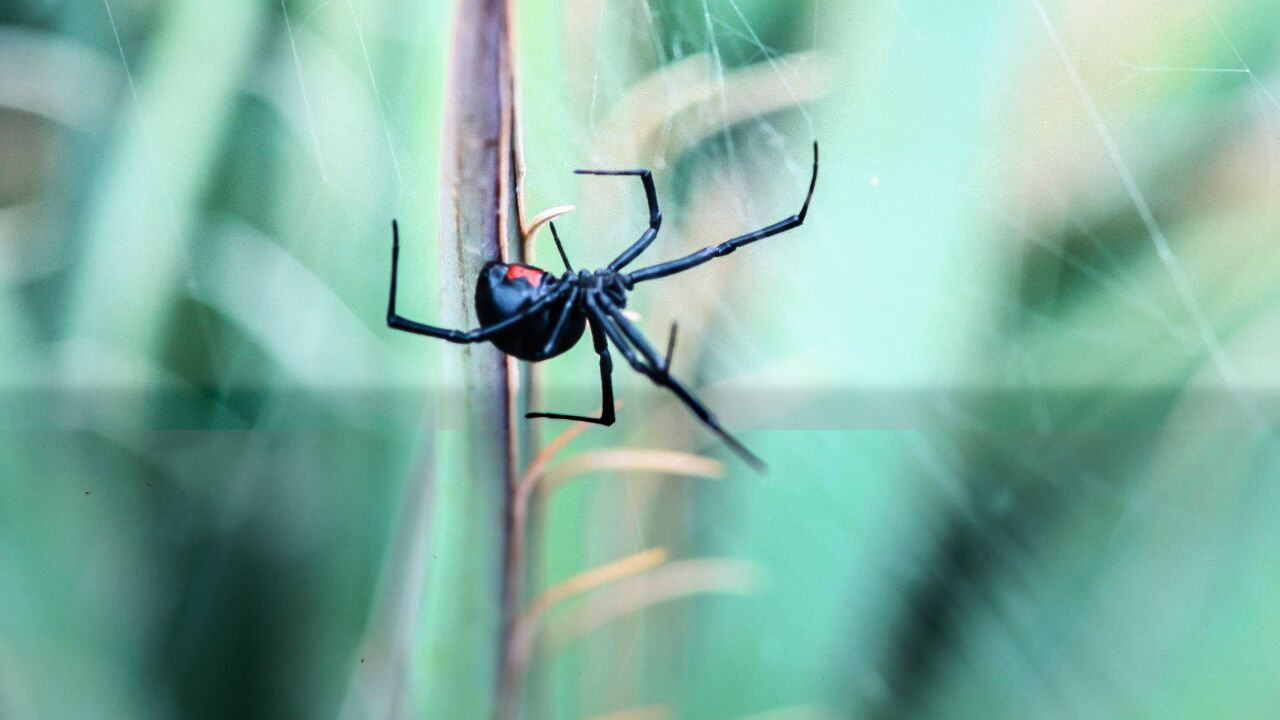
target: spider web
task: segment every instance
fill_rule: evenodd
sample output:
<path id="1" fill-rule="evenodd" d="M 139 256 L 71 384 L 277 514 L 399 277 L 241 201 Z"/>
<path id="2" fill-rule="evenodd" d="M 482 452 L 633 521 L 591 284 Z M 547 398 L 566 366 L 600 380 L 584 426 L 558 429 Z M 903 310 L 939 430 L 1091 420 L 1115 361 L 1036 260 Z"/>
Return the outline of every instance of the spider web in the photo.
<path id="1" fill-rule="evenodd" d="M 575 167 L 653 168 L 667 223 L 639 265 L 671 258 L 795 213 L 808 180 L 810 140 L 821 140 L 825 164 L 808 224 L 684 275 L 636 289 L 631 308 L 659 348 L 672 321 L 681 323 L 675 369 L 773 469 L 762 481 L 748 476 L 680 406 L 617 362 L 617 392 L 626 402 L 618 427 L 583 438 L 582 450 L 622 445 L 685 451 L 727 460 L 726 483 L 620 477 L 568 488 L 547 519 L 547 581 L 658 544 L 685 558 L 716 556 L 750 562 L 767 580 L 750 598 L 677 603 L 621 621 L 584 640 L 542 677 L 573 716 L 659 702 L 708 718 L 776 711 L 802 716 L 1128 716 L 1227 706 L 1248 717 L 1263 681 L 1243 670 L 1209 674 L 1202 667 L 1253 668 L 1273 678 L 1280 660 L 1241 635 L 1275 636 L 1265 611 L 1275 579 L 1275 293 L 1279 97 L 1273 11 L 1263 2 L 1107 3 L 988 2 L 707 0 L 568 0 L 519 3 L 530 210 L 574 202 L 580 210 L 558 222 L 578 267 L 602 267 L 645 226 L 639 183 L 572 177 Z M 81 89 L 118 103 L 77 115 L 42 92 L 63 81 L 0 80 L 5 106 L 57 119 L 104 147 L 78 170 L 96 179 L 50 200 L 49 213 L 85 227 L 38 226 L 66 258 L 88 257 L 69 270 L 70 319 L 22 318 L 59 342 L 25 358 L 42 333 L 15 343 L 27 367 L 55 377 L 65 363 L 100 375 L 60 377 L 67 385 L 137 379 L 194 385 L 210 421 L 260 432 L 227 456 L 126 443 L 112 422 L 95 420 L 117 455 L 137 456 L 176 477 L 227 536 L 279 509 L 270 531 L 282 558 L 325 554 L 359 532 L 350 504 L 395 506 L 397 485 L 324 486 L 343 469 L 382 478 L 404 473 L 371 438 L 414 433 L 422 409 L 388 411 L 387 388 L 446 396 L 462 378 L 438 378 L 444 346 L 393 344 L 377 326 L 385 276 L 385 220 L 396 215 L 421 241 L 406 250 L 405 306 L 433 318 L 440 100 L 448 90 L 421 68 L 442 66 L 449 28 L 446 3 L 320 0 L 214 9 L 102 0 L 60 27 L 100 27 L 97 65 L 117 68 L 119 82 Z M 583 347 L 545 368 L 545 399 L 554 410 L 598 405 L 595 357 Z M 299 394 L 340 419 L 322 428 L 323 451 L 280 455 L 270 433 L 291 423 Z M 184 48 L 238 36 L 242 58 L 218 89 Z M 14 308 L 48 306 L 43 274 L 6 255 Z M 225 91 L 225 128 L 174 126 L 175 109 Z M 0 229 L 25 237 L 30 208 L 4 207 Z M 209 37 L 154 37 L 183 20 Z M 364 557 L 379 557 L 381 528 L 364 529 Z M 742 659 L 741 688 L 712 672 Z M 234 456 L 225 484 L 189 469 L 225 465 Z M 148 615 L 124 634 L 147 638 L 161 623 Z M 119 296 L 133 299 L 105 325 L 99 311 Z M 40 22 L 53 4 L 17 3 Z M 118 520 L 119 526 L 148 528 L 153 516 Z M 188 64 L 164 75 L 166 56 Z"/>
<path id="2" fill-rule="evenodd" d="M 827 166 L 814 210 L 826 219 L 771 245 L 811 242 L 821 253 L 751 247 L 703 277 L 648 291 L 659 300 L 635 299 L 650 333 L 659 338 L 669 320 L 705 313 L 696 361 L 685 366 L 721 413 L 749 426 L 779 430 L 773 450 L 804 489 L 778 495 L 778 506 L 836 523 L 829 511 L 864 473 L 893 484 L 914 477 L 916 491 L 943 501 L 925 504 L 965 529 L 965 542 L 1001 572 L 1046 574 L 1020 513 L 1047 497 L 1060 497 L 1075 512 L 1107 517 L 1112 540 L 1091 550 L 1102 564 L 1124 568 L 1098 578 L 1078 612 L 1126 598 L 1124 572 L 1145 573 L 1123 536 L 1161 533 L 1168 518 L 1195 526 L 1215 541 L 1200 557 L 1224 557 L 1239 538 L 1192 508 L 1159 500 L 1186 481 L 1169 466 L 1180 432 L 1205 457 L 1227 452 L 1186 418 L 1202 415 L 1245 436 L 1255 470 L 1243 471 L 1220 497 L 1227 515 L 1249 526 L 1266 476 L 1277 462 L 1270 397 L 1258 391 L 1257 357 L 1237 348 L 1218 287 L 1206 279 L 1204 242 L 1173 204 L 1184 189 L 1162 182 L 1151 165 L 1171 162 L 1172 148 L 1151 148 L 1134 137 L 1145 127 L 1167 128 L 1210 155 L 1231 153 L 1230 142 L 1274 126 L 1278 107 L 1267 60 L 1249 61 L 1212 4 L 1188 4 L 1180 26 L 1203 41 L 1203 64 L 1168 63 L 1141 41 L 1110 48 L 1094 44 L 1077 14 L 1037 2 L 1001 7 L 1002 19 L 983 28 L 951 14 L 940 20 L 917 3 L 889 1 L 865 12 L 812 9 L 812 40 L 785 49 L 765 42 L 737 2 L 603 4 L 594 23 L 587 132 L 600 163 L 610 161 L 595 139 L 619 132 L 608 116 L 639 74 L 616 56 L 634 34 L 645 39 L 647 68 L 671 68 L 693 56 L 708 65 L 715 97 L 698 108 L 708 126 L 720 126 L 677 161 L 658 153 L 647 163 L 663 175 L 668 225 L 652 253 L 660 255 L 698 246 L 717 230 L 724 238 L 786 214 L 785 186 L 800 187 L 806 166 L 794 140 L 807 132 L 849 152 Z M 839 120 L 815 121 L 810 98 L 790 112 L 761 111 L 743 118 L 731 109 L 745 91 L 729 78 L 755 62 L 781 73 L 796 52 L 819 47 L 823 21 L 850 30 L 863 17 L 890 36 L 881 58 L 848 52 L 872 66 L 863 87 L 837 82 L 836 97 L 859 97 L 858 111 L 827 111 Z M 1011 127 L 994 104 L 1018 105 L 1019 63 L 1041 72 L 1056 117 L 1021 116 L 1049 136 L 1070 135 L 1094 161 L 1081 181 L 1080 164 L 1062 157 L 992 159 L 956 146 L 960 143 L 1002 145 L 982 126 Z M 1158 118 L 1125 112 L 1169 87 L 1204 87 L 1206 82 L 1231 94 L 1219 140 L 1187 131 L 1181 106 Z M 907 448 L 899 462 L 878 470 L 855 458 L 838 470 L 804 461 L 804 449 L 825 460 L 864 444 L 847 429 L 890 430 Z M 647 100 L 666 110 L 656 146 L 680 143 L 683 84 L 663 77 Z M 1082 653 L 1117 682 L 1114 702 L 1159 703 L 1148 682 L 1100 658 L 1102 640 Z M 904 582 L 928 597 L 1003 581 L 973 577 L 926 556 L 920 566 L 948 577 L 937 586 Z M 1140 409 L 1095 417 L 1085 439 L 1077 439 L 1080 400 L 1094 392 Z M 966 617 L 981 635 L 993 616 L 1012 635 L 1007 652 L 1035 658 L 1036 649 L 1014 620 L 983 608 Z M 867 686 L 884 689 L 941 679 L 907 666 L 868 669 Z M 914 157 L 919 148 L 877 139 L 895 134 L 894 122 L 921 130 L 920 144 L 950 156 Z M 1134 357 L 1135 373 L 1080 371 L 1092 363 L 1105 364 L 1108 350 Z M 606 204 L 588 236 L 616 237 L 618 205 Z M 1061 296 L 1041 298 L 1039 266 L 1058 266 Z M 1261 140 L 1264 183 L 1276 185 L 1276 142 Z M 1049 665 L 1023 674 L 1017 682 L 1040 688 L 1062 671 Z M 972 130 L 932 143 L 933 116 Z M 1067 705 L 1105 713 L 1106 701 L 1066 691 Z M 1053 158 L 1066 174 L 1023 175 L 1017 166 L 1035 167 Z M 1022 258 L 1025 288 L 1005 286 L 998 273 L 1017 274 Z M 846 44 L 877 43 L 876 33 L 852 30 Z M 714 186 L 719 209 L 698 202 L 699 188 Z M 745 177 L 774 186 L 761 195 L 734 180 Z M 983 43 L 956 40 L 968 30 L 1002 39 Z M 955 86 L 992 104 L 966 105 Z M 814 282 L 840 286 L 840 293 L 815 291 Z M 1136 7 L 1116 14 L 1130 21 L 1142 15 Z M 1078 366 L 1062 361 L 1083 346 Z M 1133 346 L 1134 327 L 1149 345 Z M 1077 314 L 1082 305 L 1108 310 Z"/>

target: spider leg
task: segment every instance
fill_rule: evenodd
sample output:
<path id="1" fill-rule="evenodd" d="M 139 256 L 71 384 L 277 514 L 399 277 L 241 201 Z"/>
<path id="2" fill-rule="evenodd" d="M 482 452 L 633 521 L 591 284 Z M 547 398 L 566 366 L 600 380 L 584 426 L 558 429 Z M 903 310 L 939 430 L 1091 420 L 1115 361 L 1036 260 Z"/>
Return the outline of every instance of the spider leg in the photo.
<path id="1" fill-rule="evenodd" d="M 677 323 L 673 321 L 671 326 L 666 353 L 661 369 L 665 372 L 669 371 L 676 343 L 678 326 Z"/>
<path id="2" fill-rule="evenodd" d="M 575 308 L 575 304 L 580 291 L 577 286 L 571 285 L 565 304 L 549 337 L 543 348 L 543 355 L 549 355 L 556 344 L 558 342 L 569 317 Z"/>
<path id="3" fill-rule="evenodd" d="M 640 238 L 608 265 L 609 269 L 616 272 L 631 262 L 651 244 L 658 234 L 662 221 L 662 216 L 659 208 L 655 186 L 649 170 L 639 169 L 635 170 L 576 170 L 576 174 L 603 176 L 638 176 L 643 184 L 649 211 L 649 227 Z"/>
<path id="4" fill-rule="evenodd" d="M 589 314 L 588 321 L 592 335 L 595 350 L 599 357 L 602 394 L 602 409 L 600 418 L 595 418 L 555 413 L 531 412 L 526 414 L 526 418 L 545 418 L 588 422 L 608 426 L 612 425 L 616 420 L 614 396 L 611 377 L 612 371 L 612 361 L 605 334 L 602 328 L 602 321 Z"/>
<path id="5" fill-rule="evenodd" d="M 605 332 L 635 370 L 643 374 L 656 384 L 665 387 L 678 397 L 698 418 L 724 441 L 746 462 L 758 471 L 764 471 L 765 464 L 722 426 L 707 407 L 682 383 L 668 372 L 666 365 L 636 326 L 631 323 L 607 298 L 601 298 L 598 304 L 592 294 L 587 295 L 588 312 L 599 317 Z M 644 356 L 643 360 L 636 355 L 632 345 Z"/>
<path id="6" fill-rule="evenodd" d="M 519 313 L 498 323 L 468 331 L 437 327 L 409 320 L 396 313 L 399 249 L 398 223 L 393 220 L 393 246 L 387 324 L 391 328 L 414 334 L 437 338 L 460 344 L 483 342 L 495 334 L 525 319 L 560 297 L 571 288 L 567 287 L 539 298 Z"/>
<path id="7" fill-rule="evenodd" d="M 566 270 L 572 274 L 574 270 L 568 258 L 555 227 L 554 222 L 549 222 L 549 226 L 556 246 Z"/>
<path id="8" fill-rule="evenodd" d="M 726 255 L 747 244 L 782 233 L 802 225 L 807 214 L 816 186 L 819 162 L 818 145 L 815 140 L 814 147 L 814 160 L 810 186 L 800 212 L 783 220 L 755 231 L 733 238 L 718 245 L 707 247 L 684 257 L 640 269 L 625 277 L 625 281 L 629 287 L 635 283 L 663 277 L 684 271 L 702 264 L 712 259 Z"/>

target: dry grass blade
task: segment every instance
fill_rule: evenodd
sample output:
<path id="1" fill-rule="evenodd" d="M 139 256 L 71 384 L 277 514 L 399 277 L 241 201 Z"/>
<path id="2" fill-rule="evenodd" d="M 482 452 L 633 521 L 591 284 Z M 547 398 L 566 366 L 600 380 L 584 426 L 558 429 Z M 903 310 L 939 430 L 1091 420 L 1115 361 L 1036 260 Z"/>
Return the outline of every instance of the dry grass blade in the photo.
<path id="1" fill-rule="evenodd" d="M 530 496 L 543 474 L 548 463 L 571 442 L 594 425 L 586 422 L 577 422 L 550 443 L 534 457 L 513 489 L 510 507 L 510 525 L 507 541 L 506 559 L 507 589 L 505 614 L 508 620 L 505 632 L 502 686 L 500 692 L 502 703 L 501 716 L 506 717 L 515 712 L 516 698 L 520 691 L 518 675 L 508 670 L 514 666 L 512 655 L 515 646 L 516 618 L 519 613 L 524 583 L 525 547 L 527 533 Z M 618 402 L 614 408 L 620 408 L 622 404 Z"/>
<path id="2" fill-rule="evenodd" d="M 642 577 L 634 577 L 614 584 L 597 595 L 574 614 L 549 624 L 545 633 L 551 654 L 555 654 L 571 642 L 619 617 L 638 611 L 659 603 L 698 594 L 714 593 L 731 594 L 751 594 L 757 592 L 762 582 L 761 572 L 754 564 L 739 561 L 716 559 L 694 559 L 671 563 Z"/>
<path id="3" fill-rule="evenodd" d="M 583 453 L 549 470 L 548 465 L 566 446 L 593 425 L 581 421 L 547 445 L 528 466 L 515 491 L 512 547 L 509 557 L 513 567 L 522 577 L 524 558 L 524 539 L 527 532 L 529 504 L 535 489 L 550 493 L 574 477 L 601 470 L 626 470 L 717 479 L 723 476 L 724 468 L 720 462 L 683 452 L 641 449 L 609 449 Z M 537 598 L 511 627 L 506 652 L 504 682 L 513 686 L 504 688 L 504 695 L 510 701 L 503 706 L 512 706 L 529 661 L 539 621 L 548 610 L 569 597 L 606 584 L 619 581 L 665 562 L 666 550 L 649 551 L 587 571 L 549 590 Z"/>
<path id="4" fill-rule="evenodd" d="M 550 208 L 538 214 L 522 227 L 522 236 L 524 243 L 524 260 L 533 265 L 536 261 L 536 236 L 545 225 L 560 217 L 576 210 L 574 205 L 562 205 Z"/>
<path id="5" fill-rule="evenodd" d="M 512 683 L 504 689 L 504 712 L 513 714 L 517 694 L 531 655 L 538 628 L 545 614 L 560 603 L 575 596 L 644 572 L 665 563 L 670 555 L 666 548 L 653 548 L 592 569 L 575 576 L 551 588 L 533 601 L 527 610 L 513 623 L 509 637 L 504 670 L 504 682 Z"/>
<path id="6" fill-rule="evenodd" d="M 547 445 L 543 450 L 538 453 L 528 466 L 520 481 L 521 487 L 528 487 L 533 485 L 542 475 L 547 464 L 566 446 L 592 426 L 591 422 L 577 422 Z M 620 403 L 615 407 L 622 407 Z"/>
<path id="7" fill-rule="evenodd" d="M 595 425 L 587 422 L 576 422 L 567 430 L 547 444 L 531 461 L 522 475 L 516 489 L 515 507 L 522 524 L 528 508 L 528 500 L 533 490 L 544 476 L 547 466 L 568 444 Z M 623 407 L 623 403 L 620 401 L 615 404 L 615 411 Z M 592 414 L 599 414 L 600 410 L 596 409 Z"/>
<path id="8" fill-rule="evenodd" d="M 724 464 L 717 460 L 682 451 L 634 448 L 616 448 L 597 450 L 579 454 L 548 470 L 542 480 L 543 492 L 551 493 L 573 478 L 596 472 L 609 471 L 643 472 L 666 475 L 711 479 L 721 479 L 725 473 Z"/>
<path id="9" fill-rule="evenodd" d="M 622 559 L 593 568 L 554 586 L 538 597 L 522 615 L 520 621 L 529 626 L 535 625 L 551 608 L 572 597 L 653 568 L 665 562 L 669 557 L 669 550 L 659 547 L 640 552 Z"/>

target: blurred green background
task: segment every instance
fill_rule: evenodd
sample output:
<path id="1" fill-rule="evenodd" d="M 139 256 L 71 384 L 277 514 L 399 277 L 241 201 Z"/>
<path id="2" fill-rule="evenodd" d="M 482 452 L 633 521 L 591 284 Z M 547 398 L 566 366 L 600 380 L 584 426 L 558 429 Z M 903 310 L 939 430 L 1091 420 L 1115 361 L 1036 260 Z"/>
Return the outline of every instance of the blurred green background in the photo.
<path id="1" fill-rule="evenodd" d="M 812 138 L 823 142 L 823 176 L 806 226 L 680 277 L 638 288 L 633 305 L 653 338 L 682 323 L 675 368 L 772 468 L 763 476 L 742 465 L 669 398 L 624 366 L 614 375 L 625 407 L 615 428 L 590 430 L 555 457 L 567 482 L 535 504 L 532 593 L 645 548 L 666 547 L 672 562 L 549 612 L 529 667 L 523 702 L 527 718 L 1273 718 L 1280 674 L 1280 439 L 1276 435 L 1280 301 L 1279 4 L 1257 0 L 1058 2 L 1031 0 L 516 0 L 529 211 L 572 202 L 580 209 L 559 224 L 577 266 L 602 266 L 645 225 L 639 188 L 570 174 L 575 167 L 653 167 L 668 222 L 649 256 L 661 260 L 783 218 L 802 200 Z M 440 718 L 437 642 L 496 644 L 468 626 L 429 627 L 434 601 L 453 590 L 431 568 L 472 565 L 434 542 L 453 512 L 439 479 L 467 437 L 448 417 L 464 382 L 445 362 L 457 349 L 383 327 L 390 217 L 405 230 L 401 312 L 429 323 L 439 318 L 439 160 L 452 3 L 402 0 L 6 0 L 0 21 L 0 718 Z M 598 403 L 594 358 L 585 345 L 539 371 L 541 401 L 581 413 Z M 686 461 L 666 473 L 590 462 L 616 446 L 681 450 L 724 463 L 699 474 Z M 521 422 L 535 448 L 567 428 Z M 500 552 L 500 528 L 473 543 Z"/>

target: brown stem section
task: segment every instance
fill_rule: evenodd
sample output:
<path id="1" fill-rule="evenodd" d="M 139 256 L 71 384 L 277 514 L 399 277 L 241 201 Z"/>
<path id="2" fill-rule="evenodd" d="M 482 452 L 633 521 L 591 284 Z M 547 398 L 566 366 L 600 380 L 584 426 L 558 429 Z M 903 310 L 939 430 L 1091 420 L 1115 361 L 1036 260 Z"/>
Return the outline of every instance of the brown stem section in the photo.
<path id="1" fill-rule="evenodd" d="M 509 0 L 456 0 L 442 148 L 441 238 L 443 314 L 454 327 L 475 327 L 479 324 L 471 302 L 482 265 L 495 258 L 508 259 L 508 240 L 519 223 L 513 186 L 515 177 L 514 128 L 517 123 L 511 33 L 511 4 Z M 518 699 L 503 671 L 507 634 L 520 593 L 522 559 L 512 554 L 516 525 L 513 491 L 520 454 L 521 435 L 516 422 L 518 376 L 508 358 L 486 344 L 462 347 L 465 358 L 459 371 L 468 383 L 460 407 L 449 409 L 460 414 L 469 439 L 465 468 L 453 468 L 457 483 L 475 483 L 469 521 L 476 530 L 488 529 L 503 533 L 497 542 L 482 547 L 500 547 L 501 557 L 469 557 L 483 580 L 483 587 L 451 589 L 479 603 L 494 631 L 494 686 L 498 717 L 513 717 Z"/>
<path id="2" fill-rule="evenodd" d="M 496 718 L 513 720 L 519 716 L 522 686 L 521 675 L 512 672 L 509 654 L 522 602 L 526 563 L 524 545 L 527 529 L 527 499 L 521 498 L 518 471 L 524 437 L 517 426 L 521 408 L 517 390 L 520 379 L 518 363 L 512 358 L 505 357 L 507 439 L 507 471 L 504 485 L 505 539 L 503 555 L 502 604 L 502 633 L 500 644 L 499 676 Z M 514 37 L 514 0 L 492 0 L 499 15 L 500 35 L 497 48 L 499 77 L 497 96 L 500 102 L 498 164 L 499 191 L 498 220 L 502 257 L 507 260 L 520 260 L 524 257 L 520 184 L 523 174 L 519 105 L 516 71 L 517 66 Z"/>
<path id="3" fill-rule="evenodd" d="M 501 674 L 499 691 L 497 716 L 499 720 L 514 720 L 518 717 L 524 674 L 519 666 L 517 649 L 518 643 L 517 633 L 524 582 L 524 566 L 526 561 L 525 540 L 528 529 L 527 515 L 529 506 L 527 493 L 522 492 L 523 486 L 517 486 L 509 507 L 510 511 L 508 540 L 505 560 L 507 576 L 504 599 L 504 625 Z"/>
<path id="4" fill-rule="evenodd" d="M 499 696 L 499 719 L 514 720 L 518 714 L 519 702 L 531 649 L 525 613 L 522 606 L 527 556 L 526 544 L 529 534 L 529 516 L 535 490 L 546 475 L 549 462 L 575 439 L 594 425 L 580 421 L 550 442 L 532 459 L 518 482 L 513 488 L 510 509 L 510 531 L 508 537 L 507 566 L 508 572 L 502 678 Z M 620 401 L 614 408 L 622 408 Z"/>

